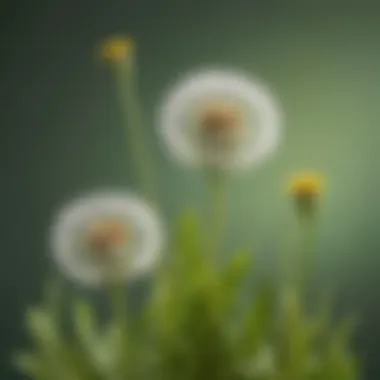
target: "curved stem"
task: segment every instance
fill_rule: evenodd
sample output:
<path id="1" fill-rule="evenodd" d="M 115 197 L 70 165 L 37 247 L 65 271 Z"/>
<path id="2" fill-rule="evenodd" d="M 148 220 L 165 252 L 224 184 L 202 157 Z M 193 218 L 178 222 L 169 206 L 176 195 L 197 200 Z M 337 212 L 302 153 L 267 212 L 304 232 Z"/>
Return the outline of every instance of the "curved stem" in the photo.
<path id="1" fill-rule="evenodd" d="M 145 196 L 154 203 L 156 200 L 156 186 L 154 164 L 154 159 L 152 156 L 152 148 L 149 146 L 147 132 L 145 128 L 142 108 L 138 96 L 135 68 L 132 59 L 127 61 L 117 62 L 114 68 L 114 72 L 117 89 L 117 93 L 125 131 L 128 144 L 128 149 L 131 153 L 131 157 L 134 166 L 135 174 L 139 183 L 139 187 Z"/>

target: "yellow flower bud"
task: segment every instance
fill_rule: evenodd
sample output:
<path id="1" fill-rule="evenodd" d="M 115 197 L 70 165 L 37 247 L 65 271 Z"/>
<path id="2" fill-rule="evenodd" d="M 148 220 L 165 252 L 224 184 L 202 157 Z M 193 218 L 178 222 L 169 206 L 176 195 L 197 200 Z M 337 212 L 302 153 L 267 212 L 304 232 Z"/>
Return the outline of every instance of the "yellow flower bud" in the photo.
<path id="1" fill-rule="evenodd" d="M 132 39 L 127 37 L 121 36 L 112 36 L 105 40 L 101 45 L 99 50 L 99 54 L 101 58 L 107 61 L 112 62 L 118 62 L 124 60 L 132 53 L 133 49 L 133 43 Z"/>
<path id="2" fill-rule="evenodd" d="M 289 185 L 289 191 L 293 198 L 296 204 L 297 210 L 304 215 L 306 214 L 309 215 L 314 211 L 316 205 L 317 199 L 320 194 L 322 187 L 322 178 L 318 173 L 310 172 L 295 174 L 291 179 Z"/>

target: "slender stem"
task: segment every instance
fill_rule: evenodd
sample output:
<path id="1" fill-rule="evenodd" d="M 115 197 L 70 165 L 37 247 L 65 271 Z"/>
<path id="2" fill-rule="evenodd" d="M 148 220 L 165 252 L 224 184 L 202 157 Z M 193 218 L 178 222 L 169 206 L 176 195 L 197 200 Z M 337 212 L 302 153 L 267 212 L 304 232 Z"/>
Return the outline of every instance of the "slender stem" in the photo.
<path id="1" fill-rule="evenodd" d="M 283 277 L 282 282 L 282 288 L 283 294 L 290 292 L 302 297 L 308 288 L 313 272 L 313 267 L 315 263 L 315 256 L 314 258 L 316 224 L 315 215 L 298 215 L 295 228 L 291 230 L 287 236 L 287 244 L 285 244 L 285 252 L 281 257 L 280 264 Z"/>
<path id="2" fill-rule="evenodd" d="M 281 287 L 284 292 L 287 292 L 289 288 L 293 288 L 294 286 L 295 271 L 296 261 L 297 261 L 295 256 L 297 251 L 295 243 L 295 231 L 292 224 L 287 224 L 288 228 L 290 225 L 290 230 L 284 227 L 285 234 L 284 241 L 282 246 L 283 252 L 279 257 L 279 269 L 280 281 Z"/>
<path id="3" fill-rule="evenodd" d="M 209 223 L 210 223 L 207 229 L 210 233 L 208 239 L 208 249 L 210 250 L 210 254 L 214 259 L 219 254 L 221 247 L 220 247 L 223 242 L 223 237 L 226 220 L 226 185 L 224 173 L 216 169 L 206 171 L 209 197 L 208 195 Z"/>
<path id="4" fill-rule="evenodd" d="M 109 299 L 110 303 L 110 307 L 112 315 L 121 331 L 125 330 L 127 322 L 126 296 L 125 288 L 122 283 L 114 281 L 110 281 L 108 285 Z"/>
<path id="5" fill-rule="evenodd" d="M 282 263 L 285 275 L 283 286 L 280 295 L 280 311 L 278 315 L 278 322 L 281 327 L 282 333 L 285 367 L 285 372 L 292 378 L 296 378 L 298 371 L 297 357 L 294 356 L 292 347 L 294 339 L 297 343 L 297 330 L 294 331 L 294 327 L 299 323 L 302 311 L 304 298 L 312 273 L 314 261 L 315 237 L 315 215 L 312 214 L 306 215 L 297 214 L 297 218 L 296 229 L 292 229 L 290 234 L 288 235 L 290 244 L 286 248 Z"/>
<path id="6" fill-rule="evenodd" d="M 129 356 L 128 327 L 128 318 L 126 304 L 126 295 L 125 288 L 122 282 L 116 281 L 110 281 L 107 285 L 108 292 L 110 305 L 111 315 L 114 322 L 118 331 L 117 341 L 118 347 L 117 351 L 119 355 L 117 359 L 117 370 L 116 372 L 121 374 L 125 372 L 128 363 L 125 362 L 126 354 Z M 118 380 L 120 375 L 117 375 Z"/>
<path id="7" fill-rule="evenodd" d="M 54 318 L 55 322 L 57 325 L 60 321 L 62 302 L 62 281 L 60 277 L 55 273 L 51 272 L 45 284 L 45 297 L 46 305 L 49 311 Z"/>
<path id="8" fill-rule="evenodd" d="M 154 165 L 154 159 L 152 156 L 152 150 L 149 145 L 145 127 L 142 108 L 139 100 L 137 88 L 136 75 L 132 58 L 126 62 L 124 61 L 115 63 L 114 70 L 115 78 L 117 89 L 118 98 L 128 145 L 128 149 L 131 153 L 131 158 L 133 162 L 135 173 L 140 189 L 147 198 L 153 202 L 156 201 L 156 183 Z"/>
<path id="9" fill-rule="evenodd" d="M 300 243 L 298 255 L 299 253 L 299 257 L 297 258 L 299 262 L 297 266 L 298 272 L 297 278 L 299 285 L 300 289 L 305 289 L 310 281 L 312 277 L 313 271 L 313 267 L 315 263 L 315 231 L 316 233 L 315 219 L 313 215 L 298 218 L 299 219 Z"/>

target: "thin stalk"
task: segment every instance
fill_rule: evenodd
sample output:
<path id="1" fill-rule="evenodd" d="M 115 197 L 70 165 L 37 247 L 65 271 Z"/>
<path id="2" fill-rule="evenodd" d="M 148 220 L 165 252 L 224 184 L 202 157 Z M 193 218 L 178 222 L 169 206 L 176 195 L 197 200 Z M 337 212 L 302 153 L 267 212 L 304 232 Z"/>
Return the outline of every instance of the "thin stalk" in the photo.
<path id="1" fill-rule="evenodd" d="M 127 319 L 126 298 L 126 294 L 125 289 L 122 283 L 116 282 L 111 282 L 108 286 L 110 306 L 111 312 L 117 324 L 121 330 L 126 328 L 126 324 Z"/>
<path id="2" fill-rule="evenodd" d="M 209 234 L 207 239 L 209 252 L 212 258 L 216 258 L 220 252 L 223 241 L 224 231 L 226 223 L 226 179 L 224 174 L 222 171 L 215 169 L 206 171 L 208 191 L 208 203 L 209 217 L 207 218 L 209 225 L 206 230 Z"/>
<path id="3" fill-rule="evenodd" d="M 315 242 L 316 238 L 315 234 L 316 230 L 316 224 L 315 217 L 312 215 L 307 216 L 299 215 L 295 224 L 295 228 L 287 233 L 284 253 L 280 258 L 280 269 L 282 273 L 283 283 L 283 287 L 294 287 L 302 289 L 306 288 L 312 276 L 313 268 L 315 261 L 314 253 L 315 249 Z"/>
<path id="4" fill-rule="evenodd" d="M 63 288 L 62 279 L 55 272 L 51 271 L 45 284 L 45 298 L 46 306 L 50 314 L 53 318 L 55 324 L 59 327 L 61 320 L 63 296 Z"/>
<path id="5" fill-rule="evenodd" d="M 299 243 L 298 258 L 297 256 L 298 263 L 297 267 L 298 271 L 296 279 L 297 279 L 299 288 L 305 290 L 308 286 L 312 278 L 313 272 L 313 268 L 315 264 L 315 256 L 316 234 L 316 222 L 314 216 L 310 215 L 311 216 L 303 216 L 299 217 L 299 230 L 300 234 Z"/>
<path id="6" fill-rule="evenodd" d="M 128 329 L 128 319 L 126 303 L 126 295 L 125 288 L 122 282 L 116 281 L 110 281 L 107 287 L 110 305 L 111 314 L 116 326 L 118 330 L 118 349 L 116 352 L 120 355 L 117 359 L 117 368 L 116 373 L 124 373 L 128 368 L 128 363 L 126 363 L 125 358 L 126 354 L 129 354 Z"/>
<path id="7" fill-rule="evenodd" d="M 133 165 L 139 188 L 150 201 L 155 202 L 157 195 L 156 182 L 154 164 L 154 157 L 152 157 L 152 149 L 150 145 L 145 126 L 142 107 L 139 100 L 134 65 L 131 57 L 128 61 L 117 62 L 114 67 L 114 74 L 119 104 L 127 142 L 127 148 L 130 152 Z"/>
<path id="8" fill-rule="evenodd" d="M 283 294 L 287 294 L 290 290 L 294 292 L 296 272 L 295 269 L 297 265 L 297 247 L 295 243 L 296 239 L 296 230 L 294 229 L 294 225 L 290 224 L 290 229 L 284 228 L 285 234 L 283 246 L 283 252 L 279 256 L 279 270 L 281 294 L 280 296 L 283 297 Z"/>
<path id="9" fill-rule="evenodd" d="M 316 225 L 316 215 L 312 214 L 307 215 L 301 214 L 297 214 L 296 224 L 291 224 L 291 229 L 286 236 L 287 238 L 284 253 L 280 258 L 280 262 L 282 278 L 280 293 L 280 305 L 279 323 L 281 324 L 284 303 L 289 296 L 299 300 L 302 305 L 307 298 L 307 292 L 313 273 L 315 262 Z"/>

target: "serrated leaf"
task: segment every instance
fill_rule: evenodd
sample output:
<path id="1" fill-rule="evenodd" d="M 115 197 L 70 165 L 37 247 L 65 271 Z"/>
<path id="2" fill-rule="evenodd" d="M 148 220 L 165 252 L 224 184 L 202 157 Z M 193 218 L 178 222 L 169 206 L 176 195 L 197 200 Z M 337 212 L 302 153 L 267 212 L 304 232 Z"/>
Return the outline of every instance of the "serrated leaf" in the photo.
<path id="1" fill-rule="evenodd" d="M 323 375 L 333 379 L 338 378 L 344 380 L 354 380 L 357 378 L 358 368 L 358 364 L 353 355 L 349 351 L 349 341 L 356 322 L 355 318 L 351 317 L 348 317 L 336 327 L 327 343 L 324 355 L 323 371 Z"/>
<path id="2" fill-rule="evenodd" d="M 230 257 L 228 262 L 221 274 L 221 284 L 223 295 L 223 299 L 224 307 L 226 311 L 233 306 L 233 301 L 239 293 L 240 287 L 247 273 L 250 268 L 250 264 L 252 260 L 252 253 L 245 251 L 241 251 L 234 254 Z"/>
<path id="3" fill-rule="evenodd" d="M 354 332 L 355 328 L 357 324 L 357 318 L 353 315 L 349 315 L 351 316 L 346 316 L 340 323 L 337 327 L 334 334 L 333 333 L 333 337 L 335 340 L 335 344 L 343 348 L 348 346 L 351 338 Z"/>
<path id="4" fill-rule="evenodd" d="M 59 380 L 81 380 L 84 378 L 80 376 L 82 366 L 77 364 L 80 362 L 73 363 L 72 356 L 73 346 L 68 351 L 67 345 L 63 340 L 60 329 L 57 325 L 53 314 L 41 307 L 33 307 L 28 310 L 26 314 L 26 322 L 29 333 L 37 345 L 36 351 L 27 356 L 22 357 L 23 362 L 18 362 L 19 365 L 29 366 L 29 370 L 39 371 L 36 375 L 41 377 L 45 380 L 49 380 L 53 378 Z"/>
<path id="5" fill-rule="evenodd" d="M 181 214 L 175 232 L 174 230 L 173 250 L 172 254 L 173 256 L 174 270 L 177 271 L 179 270 L 181 275 L 189 273 L 198 263 L 198 259 L 202 257 L 201 236 L 198 220 L 196 214 L 191 210 L 187 210 Z"/>
<path id="6" fill-rule="evenodd" d="M 305 315 L 303 313 L 301 308 L 299 295 L 295 288 L 287 289 L 282 300 L 282 307 L 280 315 L 281 319 L 280 324 L 280 332 L 278 337 L 279 341 L 278 343 L 279 363 L 281 370 L 287 378 L 298 378 L 306 371 L 309 355 L 309 337 L 310 327 Z"/>
<path id="7" fill-rule="evenodd" d="M 55 323 L 50 313 L 40 307 L 33 307 L 28 310 L 26 314 L 26 322 L 27 328 L 30 334 L 35 341 L 39 346 L 49 350 L 56 347 L 60 342 L 60 336 L 58 328 Z"/>
<path id="8" fill-rule="evenodd" d="M 237 349 L 242 360 L 249 360 L 255 353 L 261 344 L 266 344 L 271 333 L 271 329 L 274 315 L 274 309 L 275 295 L 272 288 L 269 286 L 262 286 L 253 297 L 248 309 L 243 317 L 242 326 L 239 332 L 239 336 Z"/>
<path id="9" fill-rule="evenodd" d="M 353 380 L 357 379 L 358 372 L 357 369 L 357 365 L 355 359 L 344 350 L 342 350 L 331 341 L 326 348 L 323 355 L 323 359 L 321 365 L 320 377 L 318 379 L 323 379 L 332 380 L 336 379 L 347 380 Z"/>
<path id="10" fill-rule="evenodd" d="M 103 350 L 100 334 L 96 321 L 95 313 L 93 307 L 89 304 L 82 300 L 77 300 L 73 302 L 73 316 L 75 332 L 83 355 L 86 362 L 92 367 L 91 371 L 98 374 L 102 374 L 109 369 L 104 365 Z"/>
<path id="11" fill-rule="evenodd" d="M 16 368 L 22 373 L 31 377 L 36 380 L 47 380 L 46 369 L 43 360 L 33 353 L 23 352 L 24 353 L 17 354 L 14 358 L 13 363 Z"/>
<path id="12" fill-rule="evenodd" d="M 181 214 L 174 231 L 173 242 L 171 250 L 171 262 L 167 269 L 159 273 L 156 279 L 156 282 L 149 305 L 149 318 L 151 318 L 152 322 L 162 333 L 173 334 L 177 331 L 181 323 L 182 315 L 187 312 L 188 306 L 188 300 L 195 288 L 199 285 L 205 275 L 205 270 L 204 256 L 202 255 L 200 234 L 198 221 L 194 211 L 187 210 Z"/>
<path id="13" fill-rule="evenodd" d="M 88 346 L 93 344 L 96 340 L 98 336 L 98 332 L 96 324 L 96 320 L 93 308 L 87 303 L 82 300 L 77 300 L 73 302 L 73 317 L 75 325 L 75 329 L 78 337 L 84 346 Z"/>

